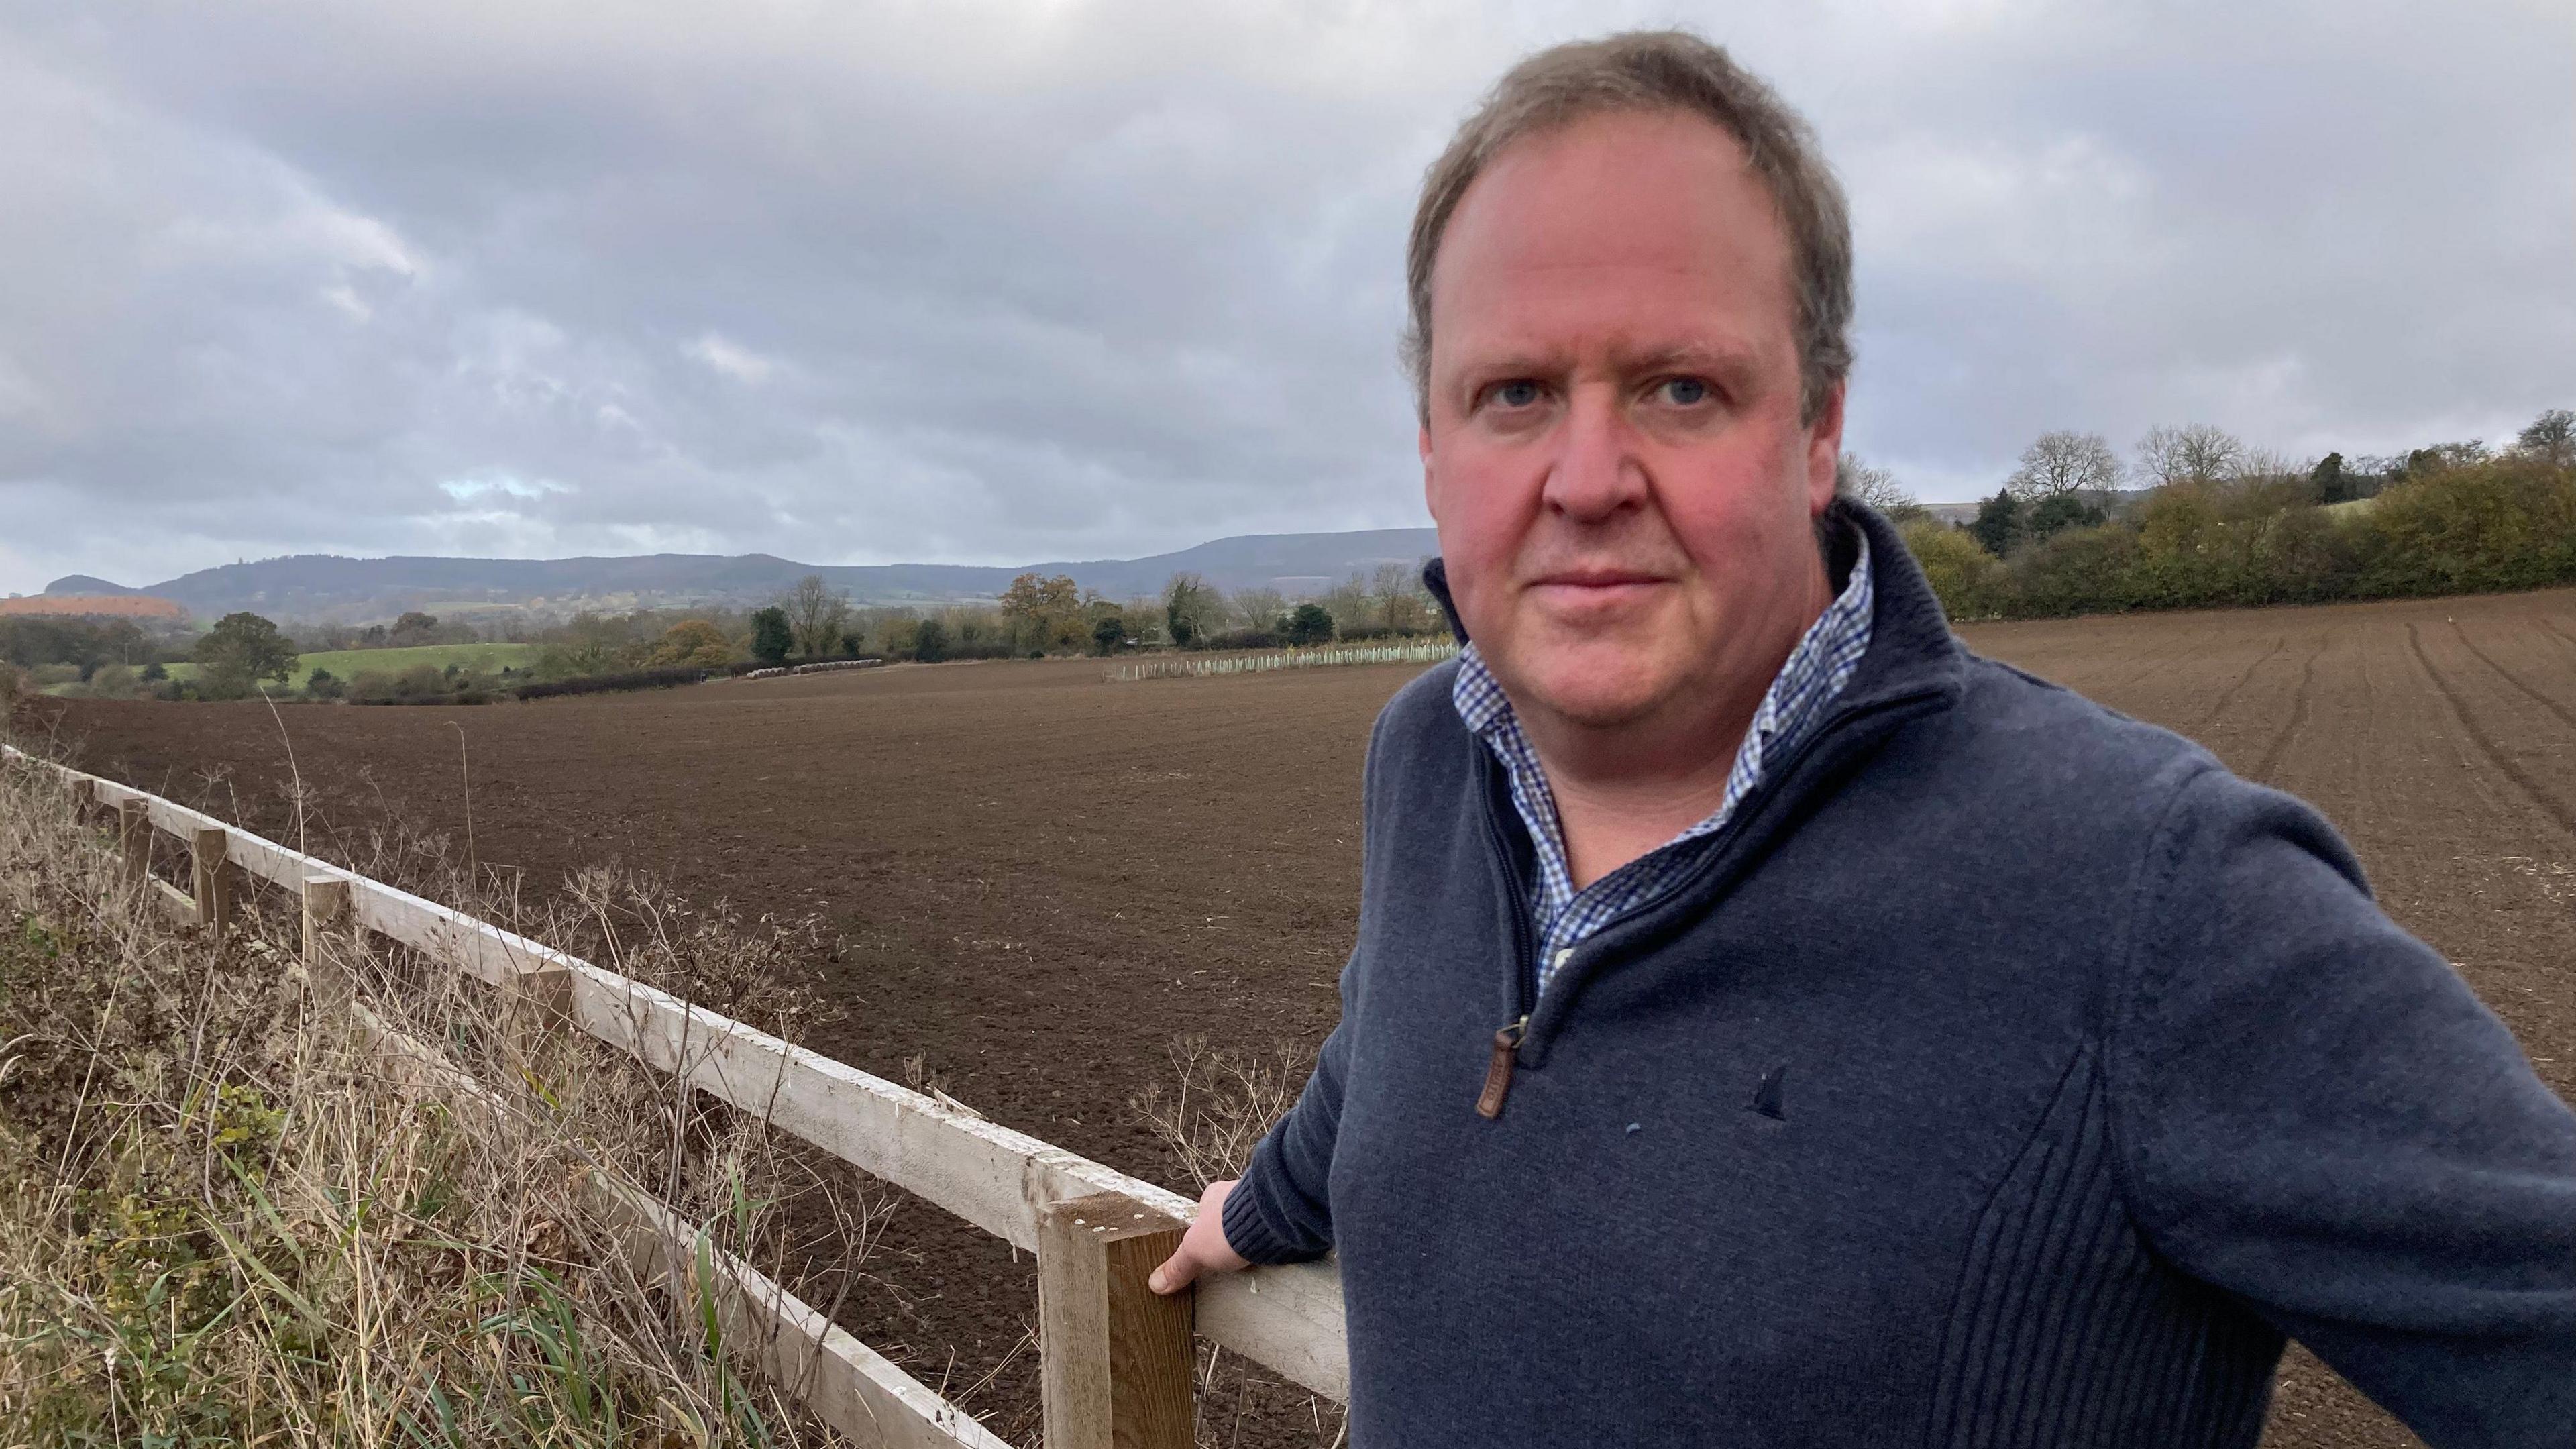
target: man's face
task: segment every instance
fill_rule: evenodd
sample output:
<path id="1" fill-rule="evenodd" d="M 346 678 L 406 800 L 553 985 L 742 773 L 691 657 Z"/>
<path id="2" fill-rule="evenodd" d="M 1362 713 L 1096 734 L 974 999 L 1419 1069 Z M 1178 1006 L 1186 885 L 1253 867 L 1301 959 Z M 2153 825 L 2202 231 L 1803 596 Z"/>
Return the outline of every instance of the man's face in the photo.
<path id="1" fill-rule="evenodd" d="M 1461 620 L 1516 703 L 1594 729 L 1691 714 L 1701 701 L 1760 690 L 1827 597 L 1811 522 L 1831 501 L 1842 414 L 1838 387 L 1811 426 L 1802 425 L 1788 243 L 1769 194 L 1732 136 L 1694 115 L 1656 113 L 1602 115 L 1513 143 L 1487 166 L 1454 211 L 1434 264 L 1427 420 L 1421 438 L 1427 493 Z"/>

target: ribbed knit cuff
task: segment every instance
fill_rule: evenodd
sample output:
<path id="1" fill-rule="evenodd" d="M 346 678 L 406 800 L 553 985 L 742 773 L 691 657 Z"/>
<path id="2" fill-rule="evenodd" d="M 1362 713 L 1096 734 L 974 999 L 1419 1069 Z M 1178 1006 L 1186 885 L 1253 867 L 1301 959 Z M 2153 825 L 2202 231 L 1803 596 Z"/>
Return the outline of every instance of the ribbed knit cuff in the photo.
<path id="1" fill-rule="evenodd" d="M 1268 1164 L 1265 1153 L 1257 1151 L 1245 1174 L 1228 1195 L 1222 1211 L 1222 1225 L 1228 1246 L 1237 1254 L 1256 1266 L 1293 1262 L 1304 1256 L 1275 1228 L 1261 1205 L 1263 1181 Z"/>

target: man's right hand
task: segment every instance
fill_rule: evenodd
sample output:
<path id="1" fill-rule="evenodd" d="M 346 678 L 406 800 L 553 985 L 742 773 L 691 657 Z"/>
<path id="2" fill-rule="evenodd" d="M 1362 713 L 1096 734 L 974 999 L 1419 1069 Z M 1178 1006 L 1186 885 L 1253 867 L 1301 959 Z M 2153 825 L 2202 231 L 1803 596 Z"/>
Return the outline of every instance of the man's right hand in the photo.
<path id="1" fill-rule="evenodd" d="M 1149 1278 L 1149 1285 L 1158 1295 L 1179 1293 L 1204 1274 L 1239 1271 L 1251 1265 L 1232 1249 L 1223 1235 L 1223 1207 L 1237 1180 L 1221 1180 L 1210 1183 L 1203 1193 L 1197 1213 L 1176 1250 Z"/>

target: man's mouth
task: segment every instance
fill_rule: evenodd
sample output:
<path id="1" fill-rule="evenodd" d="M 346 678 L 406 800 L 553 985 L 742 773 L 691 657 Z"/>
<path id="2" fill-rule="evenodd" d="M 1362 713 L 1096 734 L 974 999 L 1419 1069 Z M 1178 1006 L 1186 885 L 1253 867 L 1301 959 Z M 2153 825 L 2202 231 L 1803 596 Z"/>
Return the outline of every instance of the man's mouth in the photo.
<path id="1" fill-rule="evenodd" d="M 1538 578 L 1531 587 L 1543 590 L 1564 591 L 1576 595 L 1597 592 L 1605 594 L 1647 588 L 1667 581 L 1662 576 L 1644 571 L 1616 569 L 1583 569 L 1558 571 Z"/>
<path id="2" fill-rule="evenodd" d="M 1669 579 L 1643 571 L 1612 569 L 1561 571 L 1542 576 L 1530 586 L 1529 595 L 1549 611 L 1572 614 L 1621 613 L 1642 603 Z"/>

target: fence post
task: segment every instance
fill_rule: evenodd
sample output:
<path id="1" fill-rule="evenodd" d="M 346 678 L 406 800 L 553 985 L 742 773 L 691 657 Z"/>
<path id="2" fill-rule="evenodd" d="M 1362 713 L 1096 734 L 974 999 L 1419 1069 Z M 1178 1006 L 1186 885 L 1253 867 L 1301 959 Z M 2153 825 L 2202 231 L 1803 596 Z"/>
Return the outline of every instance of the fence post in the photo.
<path id="1" fill-rule="evenodd" d="M 314 992 L 340 1004 L 349 1000 L 351 983 L 346 969 L 325 950 L 325 934 L 348 916 L 351 902 L 350 882 L 342 878 L 307 875 L 302 882 L 301 936 L 302 960 Z"/>
<path id="2" fill-rule="evenodd" d="M 1041 1211 L 1038 1235 L 1040 1299 L 1039 1329 L 1045 1442 L 1049 1449 L 1191 1449 L 1194 1433 L 1192 1306 L 1189 1296 L 1162 1297 L 1146 1286 L 1149 1274 L 1178 1244 L 1185 1225 L 1114 1192 L 1059 1202 Z"/>
<path id="3" fill-rule="evenodd" d="M 147 806 L 141 799 L 128 797 L 117 804 L 118 836 L 124 877 L 130 882 L 140 884 L 148 879 L 152 838 Z"/>
<path id="4" fill-rule="evenodd" d="M 233 910 L 231 882 L 224 869 L 228 857 L 229 833 L 220 827 L 195 830 L 191 837 L 192 894 L 200 927 L 219 936 L 231 927 Z"/>

